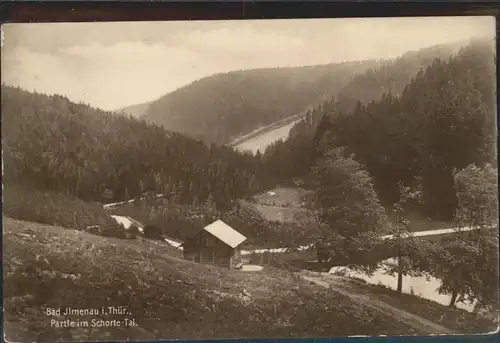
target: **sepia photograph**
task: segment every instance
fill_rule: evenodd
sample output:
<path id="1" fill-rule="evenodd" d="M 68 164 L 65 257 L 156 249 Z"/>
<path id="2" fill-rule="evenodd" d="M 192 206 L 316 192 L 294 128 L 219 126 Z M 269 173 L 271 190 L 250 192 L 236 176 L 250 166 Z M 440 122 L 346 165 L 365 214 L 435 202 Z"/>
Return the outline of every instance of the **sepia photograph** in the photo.
<path id="1" fill-rule="evenodd" d="M 11 342 L 54 342 L 195 339 L 317 338 L 357 336 L 391 336 L 483 334 L 497 332 L 499 325 L 497 114 L 495 18 L 490 16 L 307 19 L 48 23 L 11 23 L 2 25 L 1 71 L 4 339 Z"/>

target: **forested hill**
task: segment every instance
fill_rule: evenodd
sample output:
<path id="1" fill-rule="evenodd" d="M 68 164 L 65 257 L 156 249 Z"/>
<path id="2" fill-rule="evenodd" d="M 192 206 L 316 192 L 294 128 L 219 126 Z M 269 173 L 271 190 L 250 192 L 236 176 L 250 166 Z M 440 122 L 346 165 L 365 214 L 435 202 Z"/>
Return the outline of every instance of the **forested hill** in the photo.
<path id="1" fill-rule="evenodd" d="M 321 119 L 324 112 L 330 112 L 334 110 L 337 112 L 348 112 L 353 110 L 358 102 L 365 105 L 371 101 L 379 101 L 384 94 L 390 93 L 394 96 L 400 95 L 403 90 L 412 80 L 418 72 L 427 68 L 436 58 L 446 60 L 459 51 L 462 47 L 466 46 L 467 42 L 458 42 L 458 43 L 438 45 L 414 51 L 410 51 L 397 58 L 383 62 L 377 67 L 369 68 L 363 73 L 357 75 L 330 98 L 309 112 L 309 117 L 305 119 L 314 129 Z M 299 128 L 292 129 L 292 137 Z"/>
<path id="2" fill-rule="evenodd" d="M 310 170 L 314 139 L 319 124 L 324 116 L 339 112 L 348 113 L 352 112 L 358 104 L 365 105 L 373 101 L 379 101 L 385 93 L 394 97 L 399 96 L 404 89 L 409 84 L 419 71 L 424 70 L 437 58 L 446 61 L 468 43 L 466 41 L 445 45 L 439 45 L 415 51 L 410 51 L 398 58 L 384 62 L 377 68 L 368 68 L 366 72 L 357 75 L 350 82 L 345 85 L 332 97 L 308 112 L 305 118 L 291 128 L 289 139 L 278 141 L 269 146 L 264 155 L 267 167 L 271 175 L 280 180 L 289 180 L 295 177 L 301 177 Z"/>
<path id="3" fill-rule="evenodd" d="M 172 131 L 182 132 L 199 139 L 218 144 L 226 144 L 238 136 L 303 111 L 309 106 L 320 103 L 334 94 L 342 87 L 349 82 L 354 74 L 364 72 L 367 68 L 377 66 L 382 62 L 365 61 L 292 68 L 276 68 L 236 71 L 203 78 L 164 96 L 151 104 L 144 117 Z"/>
<path id="4" fill-rule="evenodd" d="M 383 94 L 391 92 L 394 95 L 399 95 L 405 87 L 419 71 L 427 68 L 435 58 L 446 60 L 458 52 L 460 48 L 467 44 L 464 42 L 452 44 L 431 46 L 433 47 L 408 52 L 393 60 L 388 61 L 378 68 L 370 68 L 365 73 L 358 75 L 338 92 L 337 96 L 338 102 L 336 105 L 336 111 L 348 111 L 353 110 L 358 101 L 365 104 L 371 101 L 376 101 L 380 100 Z"/>
<path id="5" fill-rule="evenodd" d="M 137 196 L 148 190 L 175 194 L 184 202 L 205 201 L 211 194 L 218 206 L 227 206 L 231 200 L 260 190 L 265 187 L 259 175 L 259 162 L 256 157 L 240 154 L 227 147 L 208 147 L 202 143 L 145 122 L 119 115 L 102 111 L 83 104 L 76 104 L 61 96 L 55 95 L 34 94 L 23 90 L 2 85 L 2 141 L 4 165 L 4 185 L 19 184 L 59 191 L 85 200 L 102 201 L 105 194 L 112 196 L 106 201 L 128 199 Z"/>
<path id="6" fill-rule="evenodd" d="M 328 151 L 342 146 L 364 165 L 373 178 L 380 198 L 387 204 L 394 204 L 399 196 L 398 182 L 422 191 L 424 206 L 427 215 L 434 218 L 451 219 L 456 209 L 456 199 L 454 185 L 454 170 L 460 170 L 471 164 L 482 166 L 488 163 L 496 166 L 495 144 L 496 140 L 496 92 L 494 80 L 495 70 L 495 52 L 491 42 L 474 42 L 451 58 L 445 60 L 437 59 L 425 70 L 418 73 L 411 83 L 404 88 L 399 98 L 385 93 L 381 100 L 364 105 L 359 102 L 352 112 L 345 113 L 337 112 L 334 105 L 319 126 L 309 162 L 311 166 Z"/>
<path id="7" fill-rule="evenodd" d="M 170 130 L 185 133 L 192 137 L 216 144 L 226 144 L 238 137 L 259 128 L 304 111 L 309 107 L 318 105 L 338 94 L 344 99 L 343 105 L 352 107 L 357 100 L 367 101 L 379 99 L 382 93 L 390 89 L 401 90 L 410 79 L 419 69 L 424 68 L 436 57 L 449 57 L 461 43 L 452 45 L 441 45 L 408 53 L 395 60 L 346 62 L 342 63 L 302 67 L 272 68 L 236 71 L 213 75 L 196 81 L 168 94 L 153 102 L 131 106 L 123 109 L 128 115 L 141 116 Z"/>
<path id="8" fill-rule="evenodd" d="M 150 103 L 151 102 L 144 102 L 146 103 L 142 103 L 134 105 L 133 105 L 118 109 L 115 112 L 127 115 L 138 118 L 144 115 L 149 107 Z"/>

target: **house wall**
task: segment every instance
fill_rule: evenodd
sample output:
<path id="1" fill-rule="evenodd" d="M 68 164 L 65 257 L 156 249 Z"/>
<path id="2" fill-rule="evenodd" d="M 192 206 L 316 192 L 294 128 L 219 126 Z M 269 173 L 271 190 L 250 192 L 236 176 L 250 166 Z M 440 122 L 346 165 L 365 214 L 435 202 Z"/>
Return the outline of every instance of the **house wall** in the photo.
<path id="1" fill-rule="evenodd" d="M 230 268 L 234 253 L 234 249 L 233 249 L 206 231 L 202 231 L 190 239 L 185 241 L 183 245 L 184 257 L 185 260 L 206 264 L 211 264 Z"/>
<path id="2" fill-rule="evenodd" d="M 242 262 L 242 258 L 241 251 L 240 247 L 236 247 L 234 250 L 233 257 L 233 265 L 235 265 Z"/>

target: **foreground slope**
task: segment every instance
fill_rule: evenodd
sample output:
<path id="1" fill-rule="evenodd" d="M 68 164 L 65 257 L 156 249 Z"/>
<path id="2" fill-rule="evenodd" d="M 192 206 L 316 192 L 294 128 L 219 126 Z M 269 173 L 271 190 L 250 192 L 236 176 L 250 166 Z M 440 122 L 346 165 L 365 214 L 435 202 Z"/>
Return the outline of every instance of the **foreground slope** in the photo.
<path id="1" fill-rule="evenodd" d="M 330 290 L 304 280 L 293 274 L 269 268 L 257 274 L 233 271 L 182 261 L 175 250 L 161 243 L 105 238 L 73 230 L 4 218 L 4 264 L 5 330 L 6 338 L 11 341 L 101 340 L 105 339 L 202 338 L 272 337 L 325 336 L 438 333 L 435 326 L 432 330 L 424 329 L 420 323 L 413 323 L 406 318 L 401 319 L 373 306 L 368 306 L 340 292 Z M 122 319 L 135 319 L 138 326 L 131 327 L 57 328 L 51 327 L 50 320 Z M 50 317 L 45 314 L 46 308 L 99 309 L 103 306 L 123 306 L 131 313 L 119 316 L 100 315 L 73 317 Z"/>

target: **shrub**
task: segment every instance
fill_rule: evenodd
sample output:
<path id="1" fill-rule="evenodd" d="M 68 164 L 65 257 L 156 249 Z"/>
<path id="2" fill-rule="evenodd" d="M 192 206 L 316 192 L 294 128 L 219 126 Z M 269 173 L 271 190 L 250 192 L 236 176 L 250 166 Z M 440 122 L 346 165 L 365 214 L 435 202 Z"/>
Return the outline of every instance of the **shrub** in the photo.
<path id="1" fill-rule="evenodd" d="M 127 231 L 126 232 L 126 238 L 133 239 L 135 239 L 140 234 L 139 229 L 136 225 L 131 225 Z"/>
<path id="2" fill-rule="evenodd" d="M 125 238 L 125 228 L 122 224 L 114 223 L 109 225 L 105 226 L 101 232 L 102 235 L 107 237 L 124 238 Z"/>
<path id="3" fill-rule="evenodd" d="M 156 225 L 150 224 L 149 224 L 144 227 L 144 235 L 146 238 L 153 239 L 161 239 L 162 237 L 162 231 L 161 227 Z"/>

